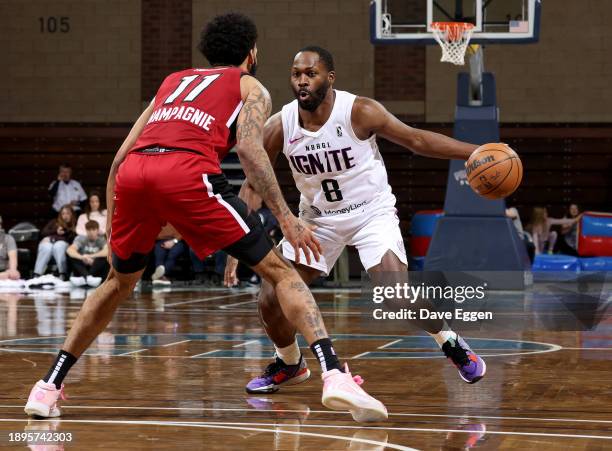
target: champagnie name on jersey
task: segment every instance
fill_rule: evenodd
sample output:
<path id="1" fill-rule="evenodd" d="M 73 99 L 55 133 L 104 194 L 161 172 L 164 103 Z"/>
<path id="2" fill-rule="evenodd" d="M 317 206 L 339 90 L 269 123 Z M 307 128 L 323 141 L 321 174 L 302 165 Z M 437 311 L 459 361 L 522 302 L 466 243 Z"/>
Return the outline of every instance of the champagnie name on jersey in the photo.
<path id="1" fill-rule="evenodd" d="M 310 145 L 305 146 L 307 151 L 322 149 L 327 149 L 322 152 L 309 153 L 305 155 L 291 155 L 289 158 L 291 164 L 296 171 L 303 174 L 314 175 L 321 173 L 332 172 L 340 172 L 344 170 L 349 169 L 356 165 L 351 162 L 355 159 L 350 155 L 351 147 L 339 149 L 332 149 L 329 143 Z"/>
<path id="2" fill-rule="evenodd" d="M 181 107 L 161 107 L 154 111 L 147 124 L 164 121 L 181 120 L 191 123 L 207 131 L 210 131 L 210 126 L 215 119 L 213 116 L 197 108 L 180 106 Z"/>

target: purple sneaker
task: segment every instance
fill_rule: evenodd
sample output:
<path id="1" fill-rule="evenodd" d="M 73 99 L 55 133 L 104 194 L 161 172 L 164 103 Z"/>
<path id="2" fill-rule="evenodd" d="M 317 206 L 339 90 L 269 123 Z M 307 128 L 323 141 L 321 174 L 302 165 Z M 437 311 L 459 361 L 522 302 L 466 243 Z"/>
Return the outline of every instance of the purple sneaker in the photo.
<path id="1" fill-rule="evenodd" d="M 310 372 L 302 355 L 298 364 L 294 365 L 287 365 L 280 358 L 276 357 L 275 362 L 269 364 L 262 375 L 251 380 L 246 387 L 246 392 L 250 394 L 273 393 L 279 390 L 281 385 L 294 385 L 306 381 L 310 376 Z"/>
<path id="2" fill-rule="evenodd" d="M 470 384 L 475 383 L 484 377 L 486 370 L 486 365 L 483 359 L 473 352 L 464 340 L 460 336 L 456 335 L 456 340 L 450 339 L 443 344 L 442 349 L 446 357 L 450 359 L 458 369 L 460 377 L 466 382 Z"/>

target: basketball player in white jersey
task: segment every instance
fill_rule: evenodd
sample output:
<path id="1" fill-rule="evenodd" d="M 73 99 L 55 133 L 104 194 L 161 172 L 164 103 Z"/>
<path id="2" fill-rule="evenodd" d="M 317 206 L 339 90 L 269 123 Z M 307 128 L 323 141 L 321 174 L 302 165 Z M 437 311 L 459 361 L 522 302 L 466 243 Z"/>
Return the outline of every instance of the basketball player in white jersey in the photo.
<path id="1" fill-rule="evenodd" d="M 365 269 L 371 276 L 381 272 L 407 272 L 407 259 L 395 206 L 396 199 L 388 182 L 386 169 L 376 143 L 376 137 L 380 136 L 426 157 L 466 160 L 477 147 L 442 135 L 409 127 L 390 114 L 382 105 L 374 100 L 333 89 L 335 75 L 332 54 L 319 47 L 311 46 L 303 49 L 295 56 L 291 71 L 291 85 L 296 98 L 268 120 L 264 133 L 264 145 L 273 164 L 281 151 L 287 157 L 297 186 L 301 194 L 299 210 L 300 217 L 315 227 L 314 233 L 321 245 L 322 253 L 318 262 L 283 240 L 281 244 L 282 254 L 293 262 L 304 281 L 309 284 L 322 275 L 328 274 L 346 245 L 355 246 Z M 267 367 L 264 374 L 250 381 L 245 389 L 250 393 L 271 393 L 277 391 L 280 385 L 292 385 L 306 380 L 310 374 L 296 341 L 294 328 L 284 316 L 271 285 L 263 281 L 259 297 L 259 309 L 266 332 L 275 345 L 277 359 Z M 442 321 L 419 323 L 437 342 L 446 356 L 457 366 L 461 378 L 470 384 L 476 382 L 484 376 L 486 369 L 484 361 L 472 351 L 466 343 Z M 226 269 L 226 285 L 234 285 L 237 260 L 229 259 Z M 246 180 L 239 195 L 248 202 L 254 191 Z"/>

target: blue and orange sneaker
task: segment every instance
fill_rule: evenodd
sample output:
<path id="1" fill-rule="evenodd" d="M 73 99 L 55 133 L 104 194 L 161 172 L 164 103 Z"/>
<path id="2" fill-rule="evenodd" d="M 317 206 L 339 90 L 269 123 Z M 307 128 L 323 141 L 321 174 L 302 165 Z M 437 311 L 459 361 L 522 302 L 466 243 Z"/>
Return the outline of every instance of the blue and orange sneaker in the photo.
<path id="1" fill-rule="evenodd" d="M 273 393 L 279 390 L 281 385 L 294 385 L 306 381 L 310 376 L 310 371 L 307 367 L 305 359 L 301 356 L 298 364 L 292 365 L 288 365 L 277 356 L 274 363 L 269 364 L 262 375 L 251 380 L 246 387 L 246 392 L 250 394 Z"/>
<path id="2" fill-rule="evenodd" d="M 486 372 L 486 365 L 483 359 L 473 352 L 464 340 L 460 336 L 456 335 L 456 339 L 449 339 L 443 344 L 442 349 L 447 358 L 451 360 L 458 369 L 460 377 L 467 383 L 472 384 L 483 378 Z"/>

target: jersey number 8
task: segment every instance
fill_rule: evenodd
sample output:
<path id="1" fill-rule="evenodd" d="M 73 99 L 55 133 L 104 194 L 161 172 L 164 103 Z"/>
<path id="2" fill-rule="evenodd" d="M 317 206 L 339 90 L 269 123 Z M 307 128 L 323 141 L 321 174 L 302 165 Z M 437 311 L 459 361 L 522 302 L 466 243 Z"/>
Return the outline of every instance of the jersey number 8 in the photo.
<path id="1" fill-rule="evenodd" d="M 325 197 L 328 202 L 335 202 L 343 200 L 343 196 L 338 183 L 335 179 L 326 179 L 321 182 L 322 187 Z"/>

